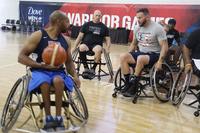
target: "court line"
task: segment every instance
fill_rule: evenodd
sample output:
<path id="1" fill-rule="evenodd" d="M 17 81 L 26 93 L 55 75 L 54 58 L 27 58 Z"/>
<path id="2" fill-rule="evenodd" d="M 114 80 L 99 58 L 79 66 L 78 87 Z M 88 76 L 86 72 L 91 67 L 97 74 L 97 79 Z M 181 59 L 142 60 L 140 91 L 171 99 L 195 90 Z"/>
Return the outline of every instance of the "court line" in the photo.
<path id="1" fill-rule="evenodd" d="M 0 69 L 12 66 L 19 64 L 17 63 L 12 63 L 14 64 L 9 64 L 0 66 Z"/>

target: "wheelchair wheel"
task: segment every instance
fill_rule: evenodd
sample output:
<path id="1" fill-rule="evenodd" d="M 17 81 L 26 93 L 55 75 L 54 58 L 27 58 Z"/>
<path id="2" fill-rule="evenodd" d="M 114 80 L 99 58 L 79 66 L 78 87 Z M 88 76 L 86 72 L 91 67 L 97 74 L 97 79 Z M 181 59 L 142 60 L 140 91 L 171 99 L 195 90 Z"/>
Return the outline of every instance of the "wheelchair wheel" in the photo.
<path id="1" fill-rule="evenodd" d="M 174 106 L 175 105 L 180 105 L 184 98 L 187 93 L 187 91 L 189 87 L 191 80 L 192 75 L 192 71 L 187 74 L 185 74 L 184 69 L 181 69 L 179 72 L 173 85 L 172 91 L 171 100 Z"/>
<path id="2" fill-rule="evenodd" d="M 67 98 L 69 102 L 70 106 L 73 111 L 70 111 L 71 116 L 77 120 L 80 120 L 78 121 L 84 124 L 87 122 L 89 115 L 87 106 L 84 98 L 79 88 L 76 87 L 76 85 L 74 85 L 74 89 L 73 92 L 70 92 L 66 91 Z"/>
<path id="3" fill-rule="evenodd" d="M 79 49 L 77 47 L 74 52 L 72 54 L 72 59 L 75 63 L 75 61 L 77 57 L 79 52 L 78 53 Z"/>
<path id="4" fill-rule="evenodd" d="M 153 70 L 152 70 L 150 78 L 151 86 L 153 90 L 153 92 L 157 99 L 162 102 L 168 102 L 170 99 L 171 91 L 173 84 L 173 78 L 172 71 L 168 65 L 164 63 L 162 65 L 162 70 L 155 70 L 155 67 L 153 67 Z"/>
<path id="5" fill-rule="evenodd" d="M 106 53 L 105 48 L 103 52 L 104 52 L 104 55 L 107 66 L 110 76 L 113 77 L 114 74 L 113 71 L 112 63 L 110 57 L 108 53 Z"/>
<path id="6" fill-rule="evenodd" d="M 7 132 L 12 128 L 16 121 L 24 105 L 24 102 L 26 98 L 27 94 L 27 88 L 29 80 L 28 76 L 27 75 L 20 78 L 15 82 L 15 83 L 10 92 L 8 96 L 5 104 L 3 110 L 1 120 L 2 131 L 5 132 Z"/>
<path id="7" fill-rule="evenodd" d="M 115 96 L 116 98 L 115 94 L 118 92 L 124 91 L 123 90 L 123 89 L 125 85 L 125 80 L 124 76 L 121 72 L 121 68 L 119 68 L 116 73 L 114 80 L 114 85 L 115 85 L 113 97 Z"/>

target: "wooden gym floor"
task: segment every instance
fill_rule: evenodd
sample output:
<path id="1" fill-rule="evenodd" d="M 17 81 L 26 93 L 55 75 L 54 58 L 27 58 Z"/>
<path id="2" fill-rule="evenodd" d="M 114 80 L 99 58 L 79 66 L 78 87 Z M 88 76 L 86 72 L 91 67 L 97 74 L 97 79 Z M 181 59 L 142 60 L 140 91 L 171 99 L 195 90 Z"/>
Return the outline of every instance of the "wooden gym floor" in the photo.
<path id="1" fill-rule="evenodd" d="M 112 98 L 112 96 L 114 85 L 108 82 L 106 77 L 99 81 L 97 79 L 89 80 L 85 80 L 81 78 L 82 84 L 82 91 L 86 100 L 88 106 L 89 112 L 89 120 L 86 126 L 81 129 L 79 133 L 200 133 L 200 117 L 194 117 L 193 112 L 196 110 L 182 104 L 179 108 L 174 107 L 170 102 L 166 103 L 160 103 L 156 98 L 150 99 L 138 99 L 138 104 L 133 104 L 130 99 L 127 99 L 120 96 L 117 98 Z M 25 67 L 17 63 L 17 59 L 18 53 L 25 41 L 28 35 L 20 33 L 4 32 L 0 31 L 0 98 L 0 112 L 1 114 L 6 99 L 9 92 L 14 82 L 21 76 L 25 73 Z M 114 69 L 115 73 L 119 65 L 119 54 L 128 50 L 127 46 L 113 44 L 111 48 L 111 54 L 110 54 Z M 191 100 L 190 97 L 183 102 L 188 102 Z M 33 125 L 29 124 L 30 128 L 34 128 Z M 21 123 L 18 120 L 17 123 Z M 10 131 L 13 133 L 14 131 Z"/>

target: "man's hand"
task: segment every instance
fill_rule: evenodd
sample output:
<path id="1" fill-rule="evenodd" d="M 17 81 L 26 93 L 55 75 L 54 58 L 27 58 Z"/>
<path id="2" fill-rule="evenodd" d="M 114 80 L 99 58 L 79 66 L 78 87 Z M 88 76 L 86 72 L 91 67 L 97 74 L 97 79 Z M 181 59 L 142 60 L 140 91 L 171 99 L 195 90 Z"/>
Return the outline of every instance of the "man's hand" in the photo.
<path id="1" fill-rule="evenodd" d="M 192 72 L 192 65 L 190 63 L 185 65 L 185 69 L 184 70 L 186 74 L 190 72 L 191 70 Z"/>
<path id="2" fill-rule="evenodd" d="M 157 70 L 161 70 L 162 68 L 162 62 L 158 61 L 155 66 L 156 71 Z"/>
<path id="3" fill-rule="evenodd" d="M 56 70 L 60 68 L 61 66 L 62 65 L 58 66 L 54 66 L 43 63 L 41 63 L 41 68 L 42 68 L 50 70 Z"/>

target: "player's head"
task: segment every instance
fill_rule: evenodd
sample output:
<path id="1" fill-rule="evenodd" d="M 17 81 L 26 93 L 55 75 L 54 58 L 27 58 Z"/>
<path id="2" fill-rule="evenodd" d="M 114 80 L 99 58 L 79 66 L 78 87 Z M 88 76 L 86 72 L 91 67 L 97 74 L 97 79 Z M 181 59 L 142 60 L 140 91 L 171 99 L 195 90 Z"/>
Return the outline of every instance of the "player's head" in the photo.
<path id="1" fill-rule="evenodd" d="M 102 16 L 102 14 L 100 10 L 95 10 L 93 16 L 93 22 L 97 23 L 101 21 L 100 20 Z"/>
<path id="2" fill-rule="evenodd" d="M 70 26 L 68 17 L 66 15 L 64 12 L 57 10 L 52 13 L 51 14 L 49 18 L 49 21 L 52 26 L 56 26 L 61 32 L 66 32 L 69 26 Z"/>
<path id="3" fill-rule="evenodd" d="M 146 8 L 141 8 L 137 10 L 136 14 L 137 20 L 138 18 L 138 23 L 140 27 L 144 26 L 147 22 L 148 21 L 150 20 L 149 10 Z"/>
<path id="4" fill-rule="evenodd" d="M 170 29 L 173 29 L 174 28 L 176 24 L 176 20 L 174 19 L 169 19 L 168 24 Z"/>

